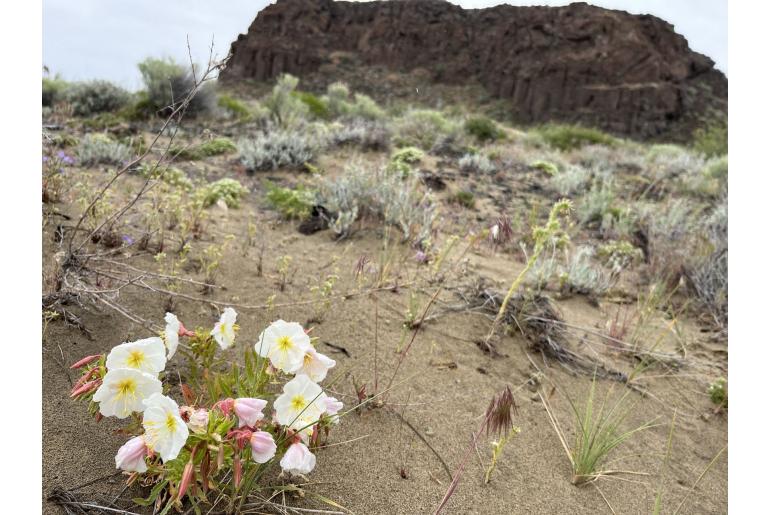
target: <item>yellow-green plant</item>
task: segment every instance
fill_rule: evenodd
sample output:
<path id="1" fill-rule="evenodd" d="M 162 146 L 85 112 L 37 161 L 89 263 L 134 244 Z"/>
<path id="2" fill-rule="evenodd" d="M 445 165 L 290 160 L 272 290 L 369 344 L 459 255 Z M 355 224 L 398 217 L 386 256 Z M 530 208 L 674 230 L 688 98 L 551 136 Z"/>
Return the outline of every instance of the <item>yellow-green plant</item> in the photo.
<path id="1" fill-rule="evenodd" d="M 290 267 L 292 260 L 292 256 L 284 255 L 279 258 L 277 266 L 277 272 L 279 277 L 279 281 L 278 283 L 280 291 L 284 291 L 287 283 Z"/>
<path id="2" fill-rule="evenodd" d="M 513 281 L 502 303 L 488 335 L 486 339 L 487 345 L 493 336 L 500 322 L 503 318 L 507 309 L 508 303 L 522 282 L 526 275 L 535 263 L 545 248 L 548 243 L 555 241 L 562 243 L 566 243 L 569 238 L 562 225 L 561 218 L 567 218 L 571 212 L 572 204 L 568 199 L 563 199 L 555 203 L 550 211 L 548 219 L 545 225 L 534 227 L 532 231 L 532 237 L 534 241 L 534 246 L 532 254 L 530 255 L 525 267 Z"/>

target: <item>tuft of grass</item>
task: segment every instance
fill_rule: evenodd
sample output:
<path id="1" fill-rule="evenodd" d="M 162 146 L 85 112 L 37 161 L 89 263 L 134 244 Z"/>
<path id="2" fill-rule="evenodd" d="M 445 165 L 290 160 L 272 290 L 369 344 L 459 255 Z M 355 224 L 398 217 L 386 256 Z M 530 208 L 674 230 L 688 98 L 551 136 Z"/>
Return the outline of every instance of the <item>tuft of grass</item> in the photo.
<path id="1" fill-rule="evenodd" d="M 570 460 L 572 467 L 572 483 L 576 485 L 586 484 L 604 476 L 634 472 L 604 469 L 606 458 L 612 451 L 640 432 L 655 426 L 654 420 L 624 431 L 621 427 L 635 406 L 627 400 L 631 392 L 629 389 L 612 404 L 608 403 L 612 388 L 597 407 L 596 402 L 596 379 L 594 375 L 588 395 L 582 408 L 568 397 L 567 398 L 574 414 L 575 432 L 575 439 L 572 447 L 568 446 L 566 437 L 544 397 L 540 396 L 552 424 Z"/>
<path id="2" fill-rule="evenodd" d="M 590 144 L 611 146 L 617 143 L 616 138 L 597 129 L 577 125 L 559 124 L 547 124 L 536 130 L 540 136 L 549 146 L 562 151 L 566 151 L 576 149 Z"/>
<path id="3" fill-rule="evenodd" d="M 143 108 L 159 115 L 167 115 L 185 99 L 195 86 L 195 77 L 191 70 L 169 58 L 165 59 L 148 58 L 138 64 L 146 90 Z M 187 106 L 185 114 L 192 117 L 209 113 L 213 108 L 215 101 L 215 93 L 213 84 L 200 88 Z"/>
<path id="4" fill-rule="evenodd" d="M 465 190 L 459 190 L 450 197 L 450 202 L 461 205 L 463 207 L 469 209 L 473 209 L 475 206 L 475 197 L 473 193 L 469 191 Z"/>
<path id="5" fill-rule="evenodd" d="M 492 119 L 484 116 L 476 116 L 466 119 L 464 129 L 467 134 L 474 137 L 479 141 L 484 142 L 493 141 L 504 138 L 505 134 Z"/>
<path id="6" fill-rule="evenodd" d="M 85 166 L 89 166 L 99 164 L 121 164 L 127 161 L 131 156 L 131 151 L 130 147 L 114 140 L 105 134 L 100 133 L 86 135 L 80 142 L 76 150 L 78 161 Z"/>

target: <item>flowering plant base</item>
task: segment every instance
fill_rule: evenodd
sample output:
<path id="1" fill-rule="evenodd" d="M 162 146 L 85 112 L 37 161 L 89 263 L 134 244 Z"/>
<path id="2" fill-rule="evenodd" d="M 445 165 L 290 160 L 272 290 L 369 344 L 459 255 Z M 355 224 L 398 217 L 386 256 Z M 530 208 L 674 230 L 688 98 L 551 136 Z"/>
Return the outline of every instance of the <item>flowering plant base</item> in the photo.
<path id="1" fill-rule="evenodd" d="M 166 315 L 166 329 L 160 336 L 117 345 L 108 354 L 85 357 L 71 366 L 82 373 L 72 390 L 71 397 L 88 402 L 88 409 L 98 420 L 107 415 L 128 420 L 123 432 L 132 437 L 116 452 L 115 466 L 129 474 L 128 483 L 138 482 L 152 489 L 147 497 L 133 500 L 139 505 L 155 505 L 156 512 L 165 513 L 188 502 L 195 508 L 221 495 L 228 499 L 230 509 L 237 509 L 273 462 L 278 462 L 285 475 L 306 475 L 314 470 L 320 435 L 328 436 L 330 428 L 338 422 L 342 403 L 326 395 L 319 383 L 336 363 L 316 350 L 306 331 L 297 323 L 278 320 L 263 331 L 256 343 L 245 351 L 243 363 L 227 364 L 217 353 L 233 345 L 238 331 L 236 312 L 228 307 L 213 329 L 188 331 L 171 312 Z M 163 383 L 165 366 L 177 354 L 186 358 L 188 370 L 180 389 L 182 406 L 171 396 L 169 386 Z"/>

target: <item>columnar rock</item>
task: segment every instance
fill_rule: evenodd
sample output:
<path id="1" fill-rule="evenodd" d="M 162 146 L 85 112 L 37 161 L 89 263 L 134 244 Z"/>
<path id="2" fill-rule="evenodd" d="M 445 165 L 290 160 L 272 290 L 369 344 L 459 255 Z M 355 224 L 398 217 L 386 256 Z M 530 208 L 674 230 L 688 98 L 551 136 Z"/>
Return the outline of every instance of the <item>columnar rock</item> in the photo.
<path id="1" fill-rule="evenodd" d="M 419 67 L 429 70 L 433 80 L 457 85 L 472 80 L 480 82 L 493 96 L 510 100 L 513 117 L 524 124 L 556 120 L 578 122 L 637 137 L 656 137 L 712 109 L 726 109 L 727 80 L 708 57 L 689 50 L 687 42 L 669 23 L 650 15 L 638 15 L 577 3 L 562 7 L 517 7 L 503 4 L 492 8 L 467 10 L 443 0 L 402 0 L 359 2 L 324 0 L 280 0 L 261 11 L 248 29 L 231 46 L 231 60 L 221 76 L 223 81 L 242 79 L 269 80 L 285 72 L 300 76 L 317 71 L 334 52 L 350 52 L 366 65 L 384 65 L 393 70 L 407 72 Z"/>

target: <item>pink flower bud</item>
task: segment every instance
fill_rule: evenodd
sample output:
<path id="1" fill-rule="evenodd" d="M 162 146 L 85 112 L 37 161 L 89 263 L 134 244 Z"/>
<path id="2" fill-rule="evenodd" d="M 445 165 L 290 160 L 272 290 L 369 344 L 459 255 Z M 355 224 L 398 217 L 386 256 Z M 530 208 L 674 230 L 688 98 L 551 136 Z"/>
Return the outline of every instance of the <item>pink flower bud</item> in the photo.
<path id="1" fill-rule="evenodd" d="M 88 393 L 97 389 L 101 385 L 102 381 L 100 380 L 93 380 L 87 382 L 76 388 L 72 390 L 71 394 L 71 398 L 74 398 L 84 394 Z"/>
<path id="2" fill-rule="evenodd" d="M 252 452 L 252 459 L 257 463 L 264 464 L 274 457 L 277 447 L 272 435 L 270 433 L 263 431 L 256 431 L 251 436 L 250 441 Z"/>
<path id="3" fill-rule="evenodd" d="M 70 369 L 75 369 L 80 368 L 102 357 L 102 354 L 92 355 L 83 358 L 72 365 L 71 365 Z"/>
<path id="4" fill-rule="evenodd" d="M 239 426 L 242 427 L 246 426 L 250 427 L 254 427 L 256 423 L 264 418 L 262 411 L 267 404 L 268 401 L 254 398 L 237 398 L 234 402 L 234 410 L 239 419 Z"/>
<path id="5" fill-rule="evenodd" d="M 248 429 L 233 429 L 227 433 L 227 438 L 234 440 L 236 448 L 240 451 L 245 447 L 246 443 L 249 442 L 252 435 L 252 431 Z"/>
<path id="6" fill-rule="evenodd" d="M 214 406 L 215 409 L 219 409 L 224 415 L 229 415 L 233 410 L 235 401 L 231 397 L 217 402 Z"/>
<path id="7" fill-rule="evenodd" d="M 143 436 L 138 436 L 131 439 L 122 446 L 115 457 L 116 468 L 131 472 L 145 472 L 147 468 L 145 460 L 145 456 L 147 456 L 148 450 Z"/>
<path id="8" fill-rule="evenodd" d="M 302 443 L 293 443 L 286 451 L 280 462 L 282 469 L 286 472 L 297 475 L 298 474 L 302 475 L 307 474 L 312 471 L 316 463 L 316 457 L 311 453 L 306 445 Z"/>
<path id="9" fill-rule="evenodd" d="M 180 320 L 179 325 L 178 336 L 184 336 L 191 337 L 195 335 L 195 333 L 194 332 L 187 329 L 185 327 Z"/>
<path id="10" fill-rule="evenodd" d="M 186 493 L 191 483 L 194 482 L 195 477 L 193 460 L 189 460 L 185 466 L 179 486 L 179 491 L 178 498 L 182 499 Z"/>

